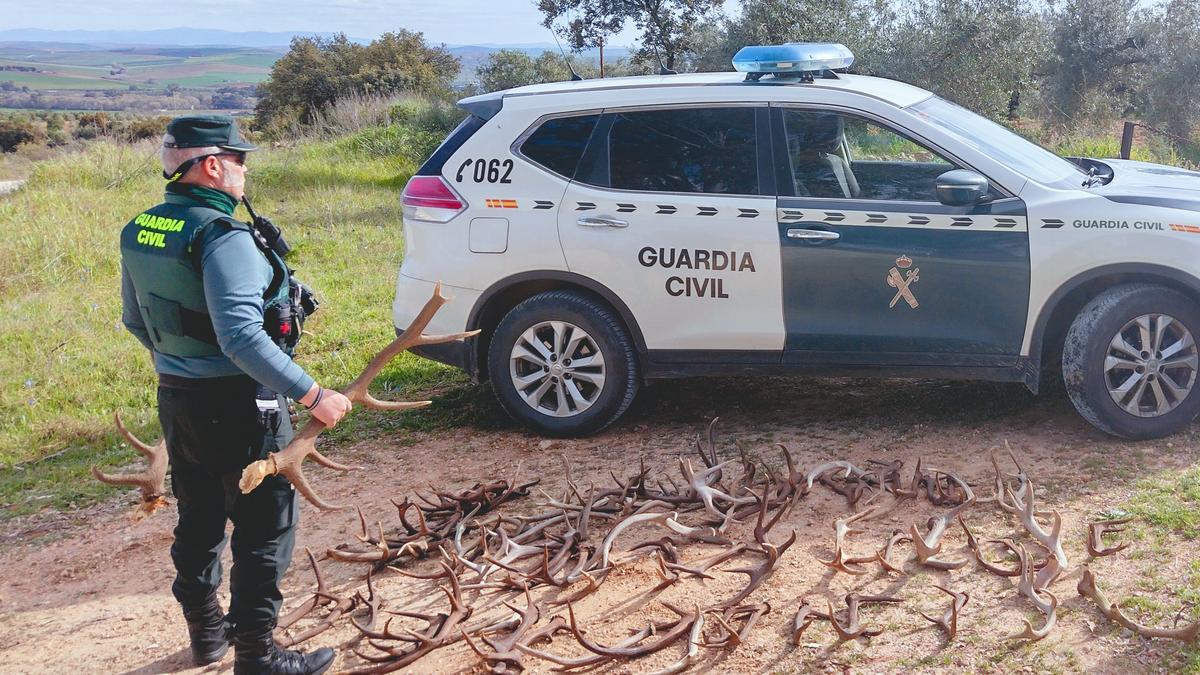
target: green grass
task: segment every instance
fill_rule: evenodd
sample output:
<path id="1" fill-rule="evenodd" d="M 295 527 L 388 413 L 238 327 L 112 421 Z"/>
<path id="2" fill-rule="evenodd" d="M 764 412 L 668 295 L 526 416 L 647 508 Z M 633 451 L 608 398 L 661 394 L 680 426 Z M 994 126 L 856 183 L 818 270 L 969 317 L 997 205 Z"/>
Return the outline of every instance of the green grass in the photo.
<path id="1" fill-rule="evenodd" d="M 1136 492 L 1122 510 L 1134 514 L 1142 521 L 1131 530 L 1131 539 L 1141 542 L 1129 557 L 1139 560 L 1150 559 L 1166 562 L 1178 555 L 1170 541 L 1172 534 L 1190 539 L 1200 536 L 1200 464 L 1186 469 L 1166 471 L 1138 482 Z M 1172 601 L 1165 604 L 1153 598 L 1133 596 L 1123 600 L 1122 606 L 1142 613 L 1162 623 L 1175 614 L 1180 603 L 1193 604 L 1200 602 L 1200 559 L 1189 562 L 1189 573 L 1182 583 L 1171 585 Z M 1177 653 L 1168 653 L 1163 656 L 1164 667 L 1175 672 L 1200 674 L 1200 646 L 1185 646 Z M 1138 592 L 1162 592 L 1170 583 L 1152 571 L 1140 578 L 1137 587 Z"/>
<path id="2" fill-rule="evenodd" d="M 0 253 L 0 387 L 0 519 L 48 507 L 78 506 L 113 493 L 86 474 L 91 462 L 109 468 L 131 463 L 136 455 L 120 445 L 110 415 L 119 409 L 136 434 L 151 441 L 160 437 L 154 405 L 155 378 L 147 352 L 120 325 L 118 232 L 133 215 L 157 202 L 163 189 L 154 144 L 124 145 L 97 142 L 82 153 L 37 164 L 26 188 L 0 201 L 0 222 L 6 223 L 6 241 Z M 390 306 L 403 249 L 398 193 L 415 167 L 411 158 L 366 152 L 352 142 L 310 142 L 293 148 L 264 150 L 252 158 L 249 187 L 257 209 L 284 227 L 294 251 L 288 260 L 302 279 L 316 289 L 323 305 L 306 327 L 314 334 L 301 344 L 298 360 L 321 383 L 339 387 L 354 378 L 374 353 L 394 337 Z M 504 424 L 484 389 L 466 386 L 463 373 L 405 353 L 376 380 L 376 396 L 415 398 L 445 392 L 447 400 L 427 409 L 403 415 L 358 411 L 331 435 L 336 442 L 366 432 L 391 432 L 467 423 Z"/>
<path id="3" fill-rule="evenodd" d="M 159 81 L 168 84 L 175 84 L 187 88 L 202 88 L 217 87 L 227 84 L 256 84 L 269 79 L 269 71 L 258 73 L 234 72 L 217 71 L 198 75 L 180 76 L 158 75 Z"/>
<path id="4" fill-rule="evenodd" d="M 1128 510 L 1153 525 L 1171 530 L 1189 539 L 1200 536 L 1200 465 L 1181 471 L 1170 471 L 1142 480 L 1138 483 L 1138 490 L 1130 502 Z"/>
<path id="5" fill-rule="evenodd" d="M 98 75 L 57 74 L 45 72 L 30 73 L 26 72 L 2 71 L 0 75 L 0 81 L 12 81 L 17 86 L 26 86 L 38 90 L 69 90 L 128 89 L 130 83 L 103 79 Z"/>

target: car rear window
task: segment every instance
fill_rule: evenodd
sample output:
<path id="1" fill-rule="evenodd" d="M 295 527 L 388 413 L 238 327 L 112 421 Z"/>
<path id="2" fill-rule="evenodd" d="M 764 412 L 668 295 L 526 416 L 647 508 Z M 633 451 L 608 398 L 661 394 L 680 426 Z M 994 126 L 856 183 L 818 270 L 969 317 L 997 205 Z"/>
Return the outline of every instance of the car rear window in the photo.
<path id="1" fill-rule="evenodd" d="M 755 110 L 750 107 L 726 107 L 722 108 L 687 108 L 613 113 L 613 121 L 609 137 L 609 188 L 639 191 L 733 194 L 758 194 Z"/>
<path id="2" fill-rule="evenodd" d="M 416 175 L 428 176 L 433 175 L 440 175 L 446 161 L 477 131 L 486 123 L 484 119 L 474 115 L 467 115 L 447 137 L 417 171 Z"/>
<path id="3" fill-rule="evenodd" d="M 577 166 L 598 119 L 598 113 L 589 115 L 552 118 L 542 123 L 524 142 L 520 147 L 521 154 L 551 171 L 569 180 L 573 178 Z"/>

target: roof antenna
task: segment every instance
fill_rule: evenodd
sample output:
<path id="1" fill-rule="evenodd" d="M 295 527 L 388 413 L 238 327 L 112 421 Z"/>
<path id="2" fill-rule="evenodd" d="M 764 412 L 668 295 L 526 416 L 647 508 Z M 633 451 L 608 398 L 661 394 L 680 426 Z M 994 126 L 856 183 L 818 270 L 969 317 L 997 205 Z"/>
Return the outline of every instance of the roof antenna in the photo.
<path id="1" fill-rule="evenodd" d="M 565 53 L 553 29 L 551 31 L 558 47 L 571 75 L 570 81 L 580 81 L 584 79 L 574 71 L 571 63 Z"/>
<path id="2" fill-rule="evenodd" d="M 677 74 L 677 71 L 667 68 L 664 64 L 659 53 L 656 45 L 652 45 L 656 59 L 659 65 L 659 75 L 661 76 Z"/>

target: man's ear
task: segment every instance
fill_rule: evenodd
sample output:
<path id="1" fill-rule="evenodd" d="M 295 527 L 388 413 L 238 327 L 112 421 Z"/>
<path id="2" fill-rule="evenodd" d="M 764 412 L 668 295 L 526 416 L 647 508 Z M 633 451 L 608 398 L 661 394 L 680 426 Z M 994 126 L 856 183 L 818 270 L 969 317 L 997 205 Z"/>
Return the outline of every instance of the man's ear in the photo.
<path id="1" fill-rule="evenodd" d="M 204 159 L 201 166 L 204 173 L 209 177 L 214 179 L 219 178 L 222 174 L 222 168 L 218 157 L 210 155 Z"/>

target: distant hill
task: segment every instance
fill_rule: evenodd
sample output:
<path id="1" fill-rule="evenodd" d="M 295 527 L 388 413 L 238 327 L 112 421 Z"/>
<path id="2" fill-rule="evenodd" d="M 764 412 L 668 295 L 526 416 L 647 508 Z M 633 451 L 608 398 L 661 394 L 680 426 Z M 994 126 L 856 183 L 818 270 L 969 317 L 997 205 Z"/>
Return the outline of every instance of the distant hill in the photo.
<path id="1" fill-rule="evenodd" d="M 203 45 L 286 49 L 295 35 L 313 35 L 327 37 L 335 34 L 328 32 L 290 32 L 232 31 L 181 27 L 171 29 L 149 30 L 50 30 L 33 28 L 0 30 L 0 42 L 55 43 L 71 43 L 96 47 L 110 47 L 116 45 L 194 46 Z"/>
<path id="2" fill-rule="evenodd" d="M 49 47 L 46 43 L 52 43 L 54 48 L 79 51 L 109 49 L 113 47 L 148 46 L 215 46 L 257 48 L 286 51 L 293 37 L 300 36 L 332 37 L 336 33 L 315 31 L 311 32 L 294 31 L 288 32 L 236 31 L 179 27 L 170 29 L 150 30 L 52 30 L 32 28 L 0 30 L 0 44 L 9 48 L 19 43 L 36 49 Z M 503 49 L 519 50 L 535 56 L 545 51 L 558 52 L 559 48 L 554 42 L 505 44 L 501 43 L 466 44 L 445 42 L 446 49 L 464 60 L 464 65 L 483 60 L 488 54 Z M 614 46 L 605 49 L 606 58 L 619 58 L 629 56 L 629 48 Z M 582 52 L 577 58 L 597 60 L 599 52 L 595 49 Z M 350 37 L 354 42 L 367 43 L 369 39 Z"/>
<path id="3" fill-rule="evenodd" d="M 177 109 L 196 106 L 244 110 L 254 107 L 254 86 L 268 78 L 274 63 L 286 52 L 288 43 L 296 35 L 329 36 L 333 33 L 243 32 L 178 28 L 148 31 L 67 31 L 32 29 L 0 30 L 0 108 L 107 110 L 142 110 Z M 463 64 L 455 85 L 462 86 L 475 81 L 477 70 L 490 55 L 502 49 L 518 50 L 535 57 L 546 51 L 558 54 L 559 48 L 553 43 L 450 45 L 444 47 Z M 567 54 L 573 63 L 597 62 L 599 50 L 588 50 L 580 54 Z M 605 50 L 606 62 L 630 56 L 629 48 L 613 47 Z"/>

